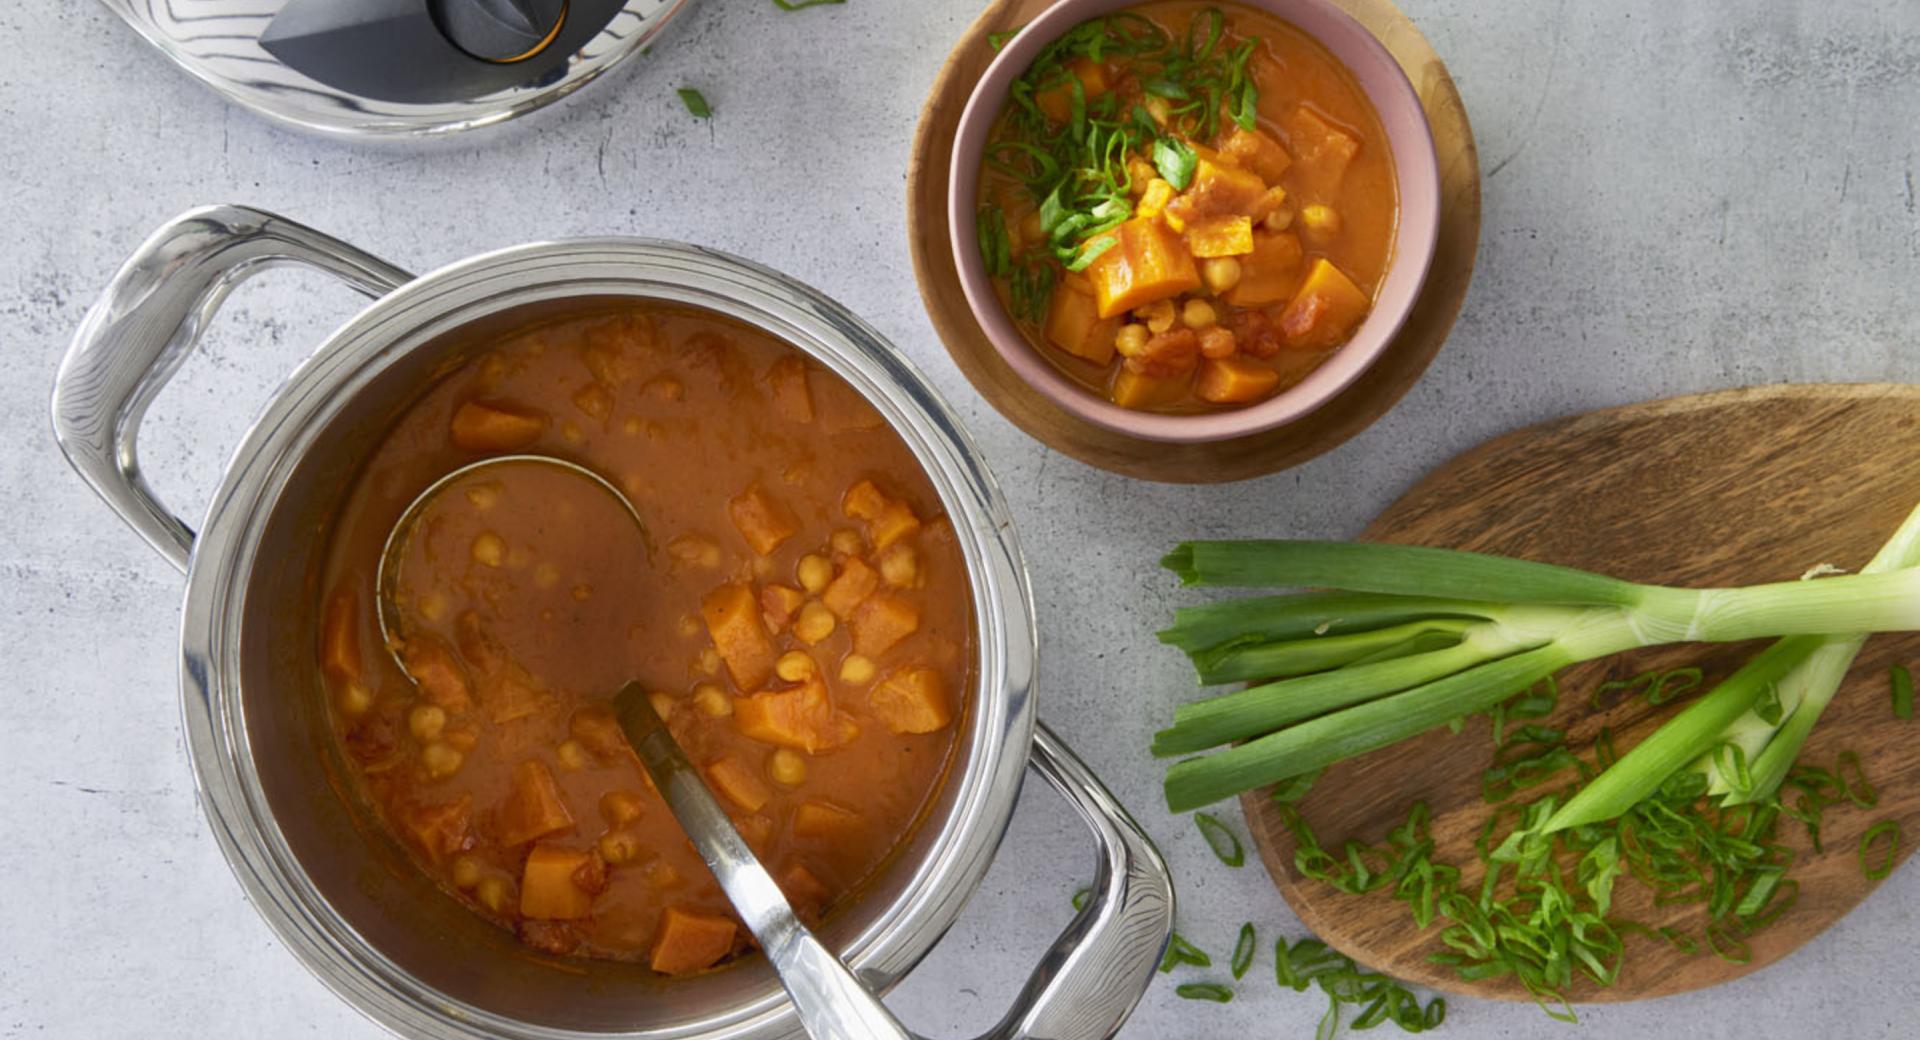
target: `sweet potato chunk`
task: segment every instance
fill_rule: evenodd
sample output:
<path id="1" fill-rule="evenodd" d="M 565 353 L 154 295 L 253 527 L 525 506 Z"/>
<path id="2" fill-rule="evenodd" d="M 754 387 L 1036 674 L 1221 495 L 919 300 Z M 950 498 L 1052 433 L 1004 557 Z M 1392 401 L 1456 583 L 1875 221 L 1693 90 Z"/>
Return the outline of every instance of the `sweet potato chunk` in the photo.
<path id="1" fill-rule="evenodd" d="M 794 811 L 792 830 L 795 835 L 813 838 L 828 838 L 846 833 L 858 825 L 860 817 L 854 812 L 826 802 L 809 801 L 801 804 Z"/>
<path id="2" fill-rule="evenodd" d="M 456 410 L 451 421 L 451 439 L 456 446 L 467 451 L 481 453 L 509 451 L 527 446 L 539 438 L 548 423 L 546 415 L 502 404 L 467 401 Z"/>
<path id="3" fill-rule="evenodd" d="M 1359 140 L 1304 105 L 1297 105 L 1282 122 L 1282 129 L 1288 137 L 1288 146 L 1301 168 L 1301 173 L 1314 191 L 1323 195 L 1337 190 L 1344 178 L 1348 165 L 1361 146 Z"/>
<path id="4" fill-rule="evenodd" d="M 715 647 L 737 685 L 744 689 L 755 688 L 766 682 L 771 673 L 776 654 L 763 622 L 752 588 L 744 584 L 729 584 L 715 589 L 702 600 L 702 615 Z"/>
<path id="5" fill-rule="evenodd" d="M 799 687 L 789 690 L 763 692 L 735 699 L 733 718 L 737 730 L 746 737 L 766 743 L 816 753 L 844 745 L 858 736 L 859 726 L 849 715 L 833 706 L 823 679 L 816 676 Z"/>
<path id="6" fill-rule="evenodd" d="M 799 528 L 791 512 L 756 483 L 728 502 L 729 518 L 753 550 L 760 555 L 770 555 Z"/>
<path id="7" fill-rule="evenodd" d="M 911 667 L 892 673 L 875 686 L 868 695 L 872 711 L 894 732 L 920 734 L 936 732 L 952 722 L 952 711 L 943 679 L 937 670 L 929 667 Z"/>
<path id="8" fill-rule="evenodd" d="M 1167 205 L 1163 216 L 1174 231 L 1184 231 L 1190 226 L 1211 217 L 1250 215 L 1262 206 L 1268 185 L 1253 171 L 1215 162 L 1203 156 L 1198 160 L 1192 182 L 1188 188 Z"/>
<path id="9" fill-rule="evenodd" d="M 503 844 L 515 845 L 571 829 L 575 824 L 551 772 L 543 762 L 530 758 L 514 768 L 510 792 L 498 810 L 496 822 Z"/>
<path id="10" fill-rule="evenodd" d="M 1229 357 L 1204 361 L 1194 384 L 1195 395 L 1212 403 L 1243 403 L 1260 399 L 1272 390 L 1279 381 L 1279 373 L 1272 368 L 1244 358 Z"/>
<path id="11" fill-rule="evenodd" d="M 357 613 L 352 595 L 345 590 L 330 598 L 323 618 L 321 636 L 321 659 L 323 672 L 339 680 L 358 680 L 362 674 Z"/>
<path id="12" fill-rule="evenodd" d="M 913 602 L 897 596 L 883 595 L 871 599 L 856 611 L 851 621 L 854 651 L 868 657 L 878 657 L 919 628 L 920 610 Z"/>
<path id="13" fill-rule="evenodd" d="M 758 771 L 729 755 L 707 765 L 705 772 L 708 783 L 723 797 L 749 812 L 756 812 L 769 801 L 773 792 Z"/>
<path id="14" fill-rule="evenodd" d="M 569 721 L 569 736 L 602 761 L 617 760 L 633 753 L 612 710 L 604 704 L 595 704 L 576 709 Z"/>
<path id="15" fill-rule="evenodd" d="M 1205 218 L 1190 225 L 1186 233 L 1188 246 L 1193 256 L 1199 258 L 1238 256 L 1250 253 L 1254 246 L 1251 218 L 1244 215 Z"/>
<path id="16" fill-rule="evenodd" d="M 787 356 L 775 361 L 769 368 L 767 376 L 774 413 L 789 421 L 799 423 L 811 423 L 814 418 L 814 408 L 809 386 L 806 361 L 796 356 Z"/>
<path id="17" fill-rule="evenodd" d="M 869 480 L 862 480 L 851 487 L 843 501 L 843 511 L 848 516 L 868 521 L 870 539 L 877 551 L 884 551 L 898 541 L 919 529 L 921 521 L 906 503 L 888 496 Z"/>
<path id="18" fill-rule="evenodd" d="M 1254 172 L 1270 185 L 1278 182 L 1292 164 L 1292 159 L 1281 145 L 1270 136 L 1259 130 L 1247 130 L 1236 127 L 1222 143 L 1221 152 L 1235 159 L 1241 166 Z"/>
<path id="19" fill-rule="evenodd" d="M 657 972 L 670 975 L 686 974 L 710 967 L 732 952 L 737 926 L 728 918 L 689 912 L 676 907 L 668 907 L 663 914 L 650 958 L 650 967 Z"/>
<path id="20" fill-rule="evenodd" d="M 573 920 L 587 917 L 591 911 L 594 896 L 577 883 L 575 876 L 591 866 L 592 856 L 589 852 L 542 844 L 530 850 L 523 870 L 519 908 L 522 917 L 553 920 Z"/>
<path id="21" fill-rule="evenodd" d="M 455 801 L 406 809 L 401 813 L 402 823 L 407 833 L 435 864 L 467 848 L 470 843 L 471 795 L 464 795 Z"/>
<path id="22" fill-rule="evenodd" d="M 858 557 L 849 557 L 845 561 L 840 572 L 821 594 L 821 600 L 836 615 L 843 619 L 847 618 L 878 588 L 880 580 L 878 573 Z"/>
<path id="23" fill-rule="evenodd" d="M 1247 308 L 1278 302 L 1288 298 L 1298 283 L 1302 252 L 1298 238 L 1290 232 L 1254 235 L 1253 250 L 1249 255 L 1240 258 L 1241 278 L 1234 288 L 1225 294 L 1226 301 L 1236 307 Z"/>
<path id="24" fill-rule="evenodd" d="M 831 893 L 819 879 L 803 865 L 796 862 L 779 874 L 778 883 L 789 902 L 803 919 L 818 918 Z"/>
<path id="25" fill-rule="evenodd" d="M 1097 304 L 1096 313 L 1099 318 L 1111 318 L 1155 300 L 1169 299 L 1201 285 L 1198 270 L 1184 242 L 1160 219 L 1134 218 L 1108 233 L 1117 236 L 1117 243 L 1094 259 L 1087 269 Z"/>
<path id="26" fill-rule="evenodd" d="M 1073 82 L 1064 81 L 1034 94 L 1034 103 L 1053 121 L 1063 123 L 1070 121 L 1072 113 Z M 1082 57 L 1068 63 L 1068 69 L 1079 81 L 1084 99 L 1090 99 L 1111 89 L 1111 82 L 1104 65 Z"/>
<path id="27" fill-rule="evenodd" d="M 1044 329 L 1046 339 L 1060 350 L 1098 365 L 1107 365 L 1113 356 L 1115 340 L 1120 322 L 1117 317 L 1102 319 L 1097 315 L 1097 303 L 1092 295 L 1077 291 L 1069 285 L 1062 284 L 1054 288 Z"/>
<path id="28" fill-rule="evenodd" d="M 1176 402 L 1184 395 L 1190 381 L 1185 375 L 1163 378 L 1140 374 L 1123 365 L 1115 376 L 1109 391 L 1112 402 L 1126 408 L 1147 409 Z"/>
<path id="29" fill-rule="evenodd" d="M 407 672 L 416 684 L 423 699 L 450 712 L 461 712 L 471 708 L 471 688 L 464 670 L 444 643 L 434 636 L 420 634 L 409 638 L 401 651 L 401 658 Z"/>
<path id="30" fill-rule="evenodd" d="M 1324 259 L 1315 259 L 1299 289 L 1279 317 L 1279 327 L 1289 346 L 1304 349 L 1321 349 L 1338 345 L 1346 340 L 1370 308 L 1370 298 L 1333 264 Z"/>
<path id="31" fill-rule="evenodd" d="M 534 715 L 545 708 L 550 700 L 547 694 L 518 667 L 508 667 L 484 687 L 483 699 L 489 716 L 496 724 L 509 722 Z"/>

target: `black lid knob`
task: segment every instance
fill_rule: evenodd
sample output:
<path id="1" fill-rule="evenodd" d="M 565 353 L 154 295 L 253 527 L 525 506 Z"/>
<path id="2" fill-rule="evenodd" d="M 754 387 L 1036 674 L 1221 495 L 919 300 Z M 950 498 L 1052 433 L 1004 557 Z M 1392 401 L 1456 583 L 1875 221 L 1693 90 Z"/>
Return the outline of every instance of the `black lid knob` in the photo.
<path id="1" fill-rule="evenodd" d="M 523 61 L 541 53 L 558 37 L 567 13 L 568 0 L 431 0 L 431 11 L 443 33 L 465 53 L 485 61 L 503 63 Z"/>

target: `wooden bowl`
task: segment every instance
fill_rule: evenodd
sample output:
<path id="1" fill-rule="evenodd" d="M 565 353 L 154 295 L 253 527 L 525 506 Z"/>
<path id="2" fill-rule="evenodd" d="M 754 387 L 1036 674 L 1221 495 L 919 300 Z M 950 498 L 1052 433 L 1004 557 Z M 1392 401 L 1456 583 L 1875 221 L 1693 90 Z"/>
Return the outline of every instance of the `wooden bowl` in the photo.
<path id="1" fill-rule="evenodd" d="M 1444 341 L 1467 293 L 1479 234 L 1479 165 L 1468 120 L 1450 76 L 1425 39 L 1388 0 L 1332 0 L 1385 45 L 1413 85 L 1432 132 L 1440 179 L 1439 231 L 1431 268 L 1404 321 L 1375 362 L 1322 407 L 1286 424 L 1250 435 L 1195 443 L 1166 443 L 1108 429 L 1061 408 L 1012 367 L 973 314 L 956 267 L 948 205 L 951 165 L 961 113 L 994 55 L 987 36 L 1020 27 L 1052 5 L 1050 0 L 996 0 L 965 33 L 936 78 L 917 131 L 908 171 L 908 234 L 917 280 L 932 322 L 955 361 L 979 391 L 1016 425 L 1047 445 L 1090 464 L 1131 476 L 1178 483 L 1209 483 L 1242 479 L 1288 468 L 1333 448 L 1378 419 L 1413 385 Z"/>

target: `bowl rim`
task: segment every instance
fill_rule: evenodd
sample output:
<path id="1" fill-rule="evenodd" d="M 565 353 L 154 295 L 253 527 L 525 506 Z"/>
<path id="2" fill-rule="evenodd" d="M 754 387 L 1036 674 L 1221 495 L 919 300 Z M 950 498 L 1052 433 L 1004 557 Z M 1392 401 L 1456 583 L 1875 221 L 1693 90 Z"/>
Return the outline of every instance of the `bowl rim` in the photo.
<path id="1" fill-rule="evenodd" d="M 1264 401 L 1242 408 L 1198 414 L 1166 414 L 1126 409 L 1100 398 L 1064 375 L 1019 331 L 994 292 L 972 234 L 979 181 L 979 157 L 1011 83 L 1046 45 L 1083 20 L 1140 4 L 1143 0 L 1057 0 L 1004 44 L 972 88 L 956 126 L 947 197 L 947 213 L 958 280 L 986 340 L 1015 373 L 1063 411 L 1105 430 L 1146 441 L 1189 444 L 1230 440 L 1265 432 L 1302 418 L 1332 400 L 1361 377 L 1385 354 L 1418 302 L 1438 246 L 1441 208 L 1439 167 L 1431 126 L 1414 85 L 1383 42 L 1330 0 L 1214 0 L 1217 6 L 1250 8 L 1286 21 L 1325 47 L 1352 74 L 1380 118 L 1393 154 L 1398 195 L 1393 257 L 1368 316 L 1353 336 L 1299 383 Z M 1344 48 L 1363 53 L 1377 80 L 1370 85 Z"/>

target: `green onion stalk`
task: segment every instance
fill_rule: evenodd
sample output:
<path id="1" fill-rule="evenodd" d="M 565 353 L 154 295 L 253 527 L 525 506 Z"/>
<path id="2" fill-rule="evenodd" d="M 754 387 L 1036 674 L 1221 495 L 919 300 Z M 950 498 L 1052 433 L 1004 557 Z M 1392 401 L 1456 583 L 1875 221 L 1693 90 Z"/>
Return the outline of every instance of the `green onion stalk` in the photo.
<path id="1" fill-rule="evenodd" d="M 1189 587 L 1318 587 L 1331 591 L 1256 598 L 1181 610 L 1161 639 L 1188 652 L 1205 682 L 1264 678 L 1272 681 L 1176 708 L 1173 725 L 1153 739 L 1156 756 L 1181 756 L 1232 745 L 1170 766 L 1164 787 L 1170 809 L 1182 811 L 1304 774 L 1488 709 L 1569 665 L 1637 648 L 1680 642 L 1728 642 L 1770 637 L 1806 637 L 1765 653 L 1727 683 L 1736 692 L 1700 699 L 1717 707 L 1695 720 L 1694 729 L 1718 736 L 1833 633 L 1920 630 L 1920 570 L 1895 570 L 1735 588 L 1687 589 L 1634 583 L 1569 568 L 1468 552 L 1391 544 L 1296 541 L 1204 542 L 1183 543 L 1162 561 Z M 1696 749 L 1668 767 L 1662 778 L 1700 758 Z M 1920 511 L 1902 528 L 1920 527 Z"/>
<path id="2" fill-rule="evenodd" d="M 1584 788 L 1545 824 L 1550 831 L 1613 818 L 1654 792 L 1680 770 L 1691 769 L 1706 776 L 1708 794 L 1720 797 L 1725 804 L 1758 804 L 1772 797 L 1794 764 L 1809 734 L 1850 670 L 1871 629 L 1844 628 L 1836 620 L 1827 636 L 1797 636 L 1779 641 L 1662 726 Z M 1899 576 L 1920 563 L 1920 509 L 1914 510 L 1861 572 L 1863 576 Z M 1826 579 L 1809 579 L 1805 584 L 1818 584 Z"/>

